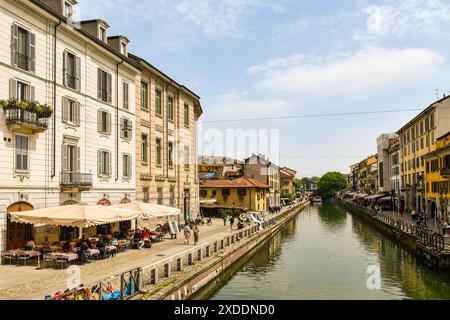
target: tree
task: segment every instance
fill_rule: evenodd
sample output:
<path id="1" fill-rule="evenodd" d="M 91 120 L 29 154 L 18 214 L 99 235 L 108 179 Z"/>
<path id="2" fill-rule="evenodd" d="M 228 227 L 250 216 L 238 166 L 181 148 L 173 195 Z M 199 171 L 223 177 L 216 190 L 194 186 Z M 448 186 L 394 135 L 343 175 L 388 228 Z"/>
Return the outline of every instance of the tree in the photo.
<path id="1" fill-rule="evenodd" d="M 345 189 L 347 185 L 347 181 L 341 173 L 337 172 L 329 172 L 320 178 L 318 185 L 318 191 L 321 196 L 326 199 L 333 197 L 336 192 L 340 191 Z"/>

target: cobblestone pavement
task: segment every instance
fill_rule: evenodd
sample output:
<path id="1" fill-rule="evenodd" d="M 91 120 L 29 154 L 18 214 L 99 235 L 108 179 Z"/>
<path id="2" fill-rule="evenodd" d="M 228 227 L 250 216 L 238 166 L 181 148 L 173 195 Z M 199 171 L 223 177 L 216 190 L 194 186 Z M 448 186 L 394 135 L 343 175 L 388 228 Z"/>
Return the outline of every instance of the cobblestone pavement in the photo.
<path id="1" fill-rule="evenodd" d="M 7 300 L 15 299 L 28 300 L 41 300 L 48 294 L 53 294 L 58 291 L 67 288 L 67 284 L 68 275 L 67 270 L 63 270 L 47 269 L 37 270 L 35 266 L 16 266 L 0 265 L 0 300 Z M 128 250 L 124 253 L 120 253 L 114 258 L 99 261 L 95 261 L 91 263 L 80 267 L 81 271 L 81 282 L 87 284 L 102 280 L 113 275 L 116 275 L 138 267 L 146 266 L 182 252 L 188 247 L 194 247 L 184 245 L 184 238 L 181 233 L 177 240 L 166 240 L 161 243 L 156 243 L 151 249 L 139 250 Z M 221 219 L 215 219 L 212 226 L 205 226 L 200 228 L 200 243 L 213 240 L 221 237 L 231 232 L 228 224 L 225 228 Z"/>

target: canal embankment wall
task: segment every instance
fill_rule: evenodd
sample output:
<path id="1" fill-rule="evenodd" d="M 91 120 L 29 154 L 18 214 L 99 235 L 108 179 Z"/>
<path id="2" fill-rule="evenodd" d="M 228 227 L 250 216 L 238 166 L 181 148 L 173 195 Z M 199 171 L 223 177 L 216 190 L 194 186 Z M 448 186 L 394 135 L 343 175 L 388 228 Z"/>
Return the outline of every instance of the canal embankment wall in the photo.
<path id="1" fill-rule="evenodd" d="M 432 266 L 444 269 L 450 269 L 450 253 L 445 244 L 444 238 L 412 223 L 399 221 L 394 218 L 379 213 L 373 210 L 369 209 L 339 198 L 334 198 L 333 201 L 340 206 L 346 208 L 351 213 L 357 215 L 380 231 L 384 235 L 396 241 L 409 251 L 425 261 Z"/>
<path id="2" fill-rule="evenodd" d="M 310 201 L 305 201 L 277 215 L 271 215 L 263 224 L 261 229 L 259 225 L 252 225 L 244 229 L 233 232 L 226 236 L 200 245 L 177 256 L 171 257 L 154 265 L 143 268 L 142 273 L 143 284 L 139 294 L 132 299 L 149 300 L 186 300 L 191 299 L 204 288 L 214 282 L 220 282 L 225 272 L 240 262 L 250 257 L 263 245 L 265 241 L 278 232 L 288 223 L 297 217 L 299 213 L 309 205 Z"/>

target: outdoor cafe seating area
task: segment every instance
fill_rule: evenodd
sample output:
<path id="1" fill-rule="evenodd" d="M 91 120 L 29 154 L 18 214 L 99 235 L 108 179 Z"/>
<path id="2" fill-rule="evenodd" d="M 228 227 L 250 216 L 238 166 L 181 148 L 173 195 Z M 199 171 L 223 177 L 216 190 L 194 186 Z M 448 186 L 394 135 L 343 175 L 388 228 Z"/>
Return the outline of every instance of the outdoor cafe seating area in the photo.
<path id="1" fill-rule="evenodd" d="M 10 214 L 14 222 L 31 224 L 40 226 L 45 225 L 58 226 L 63 230 L 70 230 L 70 234 L 62 234 L 60 241 L 49 241 L 48 236 L 40 243 L 35 243 L 33 238 L 29 239 L 25 246 L 17 249 L 1 252 L 1 261 L 3 265 L 29 266 L 34 265 L 40 268 L 66 268 L 72 264 L 84 264 L 99 260 L 113 258 L 117 255 L 131 249 L 147 249 L 152 247 L 152 243 L 163 241 L 169 235 L 173 239 L 179 231 L 177 222 L 180 213 L 179 209 L 155 205 L 146 204 L 137 203 L 111 207 L 78 205 L 35 210 Z M 130 228 L 126 230 L 117 230 L 113 232 L 111 226 L 120 223 Z M 136 225 L 131 228 L 131 220 Z"/>

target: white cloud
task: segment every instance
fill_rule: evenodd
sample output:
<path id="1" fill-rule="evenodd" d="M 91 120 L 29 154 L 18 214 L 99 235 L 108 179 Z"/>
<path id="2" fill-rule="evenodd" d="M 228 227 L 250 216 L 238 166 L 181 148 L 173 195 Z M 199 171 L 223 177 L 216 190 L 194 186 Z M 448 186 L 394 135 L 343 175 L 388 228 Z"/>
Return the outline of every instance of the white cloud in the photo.
<path id="1" fill-rule="evenodd" d="M 368 15 L 367 22 L 367 30 L 368 34 L 378 36 L 387 36 L 391 35 L 398 36 L 408 34 L 416 34 L 420 33 L 433 34 L 448 34 L 448 29 L 450 26 L 450 4 L 440 0 L 387 0 L 381 5 L 372 5 L 364 9 L 362 12 Z"/>
<path id="2" fill-rule="evenodd" d="M 296 53 L 284 58 L 279 58 L 271 59 L 264 63 L 252 66 L 247 69 L 247 73 L 252 75 L 257 74 L 262 72 L 266 72 L 275 69 L 283 69 L 297 65 L 300 61 L 304 59 L 304 55 Z"/>
<path id="3" fill-rule="evenodd" d="M 378 93 L 384 90 L 392 90 L 398 88 L 407 88 L 431 79 L 438 74 L 438 68 L 445 60 L 444 56 L 428 49 L 413 48 L 393 49 L 378 47 L 366 47 L 354 53 L 343 56 L 336 56 L 331 59 L 310 62 L 296 65 L 284 70 L 271 70 L 266 72 L 263 79 L 256 84 L 256 88 L 264 92 L 276 92 L 320 96 L 354 98 L 364 98 Z"/>
<path id="4" fill-rule="evenodd" d="M 152 45 L 156 43 L 159 47 L 163 46 L 167 48 L 178 48 L 187 43 L 196 42 L 205 39 L 237 38 L 243 36 L 245 32 L 242 26 L 246 21 L 245 17 L 252 13 L 254 9 L 264 6 L 264 0 L 142 0 L 138 1 L 118 0 L 79 0 L 82 17 L 84 19 L 109 17 L 117 21 L 121 21 L 129 26 L 145 28 L 149 35 L 154 37 L 148 42 Z"/>

